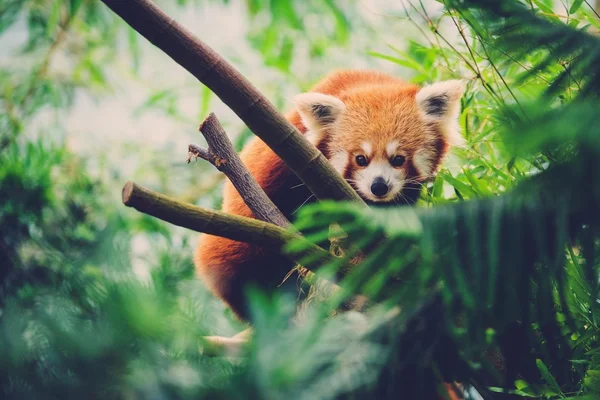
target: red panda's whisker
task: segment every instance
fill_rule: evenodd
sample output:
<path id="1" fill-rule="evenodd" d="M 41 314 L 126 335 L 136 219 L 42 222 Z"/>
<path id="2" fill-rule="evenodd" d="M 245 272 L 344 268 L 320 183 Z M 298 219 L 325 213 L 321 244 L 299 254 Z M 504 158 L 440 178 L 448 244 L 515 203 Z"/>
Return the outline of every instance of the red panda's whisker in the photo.
<path id="1" fill-rule="evenodd" d="M 292 214 L 294 214 L 303 206 L 313 197 L 314 197 L 314 194 L 311 194 L 297 209 L 292 212 Z"/>
<path id="2" fill-rule="evenodd" d="M 402 198 L 407 204 L 410 203 L 409 199 L 402 193 L 400 191 L 400 195 Z"/>
<path id="3" fill-rule="evenodd" d="M 423 183 L 415 179 L 405 179 L 404 182 L 410 183 L 414 183 L 418 184 L 423 185 Z"/>
<path id="4" fill-rule="evenodd" d="M 404 183 L 412 184 L 416 184 L 420 186 L 418 187 L 421 188 L 425 189 L 427 187 L 424 184 L 418 181 L 414 180 L 405 180 Z"/>

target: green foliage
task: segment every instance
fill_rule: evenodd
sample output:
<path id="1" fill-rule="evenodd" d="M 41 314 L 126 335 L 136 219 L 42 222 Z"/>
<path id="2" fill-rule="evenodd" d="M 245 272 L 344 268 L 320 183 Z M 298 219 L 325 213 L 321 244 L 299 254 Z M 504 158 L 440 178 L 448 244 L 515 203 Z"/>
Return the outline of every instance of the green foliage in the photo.
<path id="1" fill-rule="evenodd" d="M 21 291 L 24 285 L 53 285 L 63 280 L 65 271 L 62 267 L 66 264 L 73 263 L 92 247 L 103 222 L 92 212 L 100 207 L 97 184 L 80 171 L 81 163 L 63 148 L 38 142 L 30 142 L 20 146 L 13 144 L 4 149 L 0 157 L 0 195 L 3 201 L 0 207 L 0 225 L 5 227 L 0 234 L 0 256 L 3 261 L 0 276 L 2 297 Z"/>
<path id="2" fill-rule="evenodd" d="M 315 62 L 324 55 L 326 49 L 334 43 L 344 44 L 348 39 L 351 26 L 349 16 L 353 7 L 342 7 L 342 3 L 329 0 L 321 1 L 265 0 L 248 0 L 248 6 L 250 14 L 255 24 L 249 36 L 251 43 L 262 55 L 267 66 L 273 67 L 288 73 L 297 52 L 296 44 L 308 45 L 308 55 L 315 58 Z M 313 16 L 322 16 L 318 20 L 310 21 Z M 312 25 L 308 22 L 318 22 L 318 26 Z M 307 51 L 301 50 L 299 56 Z"/>
<path id="3" fill-rule="evenodd" d="M 463 33 L 465 52 L 448 41 L 446 49 L 414 47 L 407 52 L 394 51 L 394 56 L 376 55 L 421 72 L 422 54 L 441 54 L 436 63 L 462 67 L 473 74 L 474 85 L 484 88 L 477 94 L 467 94 L 463 104 L 463 119 L 469 144 L 460 173 L 442 171 L 421 200 L 438 205 L 430 209 L 376 210 L 367 213 L 353 206 L 319 204 L 301 210 L 299 226 L 311 236 L 319 237 L 336 221 L 349 236 L 348 240 L 371 254 L 347 278 L 346 286 L 382 301 L 410 305 L 440 283 L 446 311 L 460 320 L 447 327 L 469 370 L 456 372 L 463 382 L 469 381 L 486 397 L 505 390 L 523 396 L 557 398 L 600 395 L 593 377 L 599 363 L 595 355 L 598 344 L 598 262 L 597 258 L 599 182 L 594 171 L 598 171 L 598 131 L 594 122 L 598 98 L 597 58 L 600 40 L 559 20 L 548 6 L 537 1 L 538 10 L 516 1 L 450 1 L 451 8 L 437 22 L 426 17 L 436 38 L 443 40 L 437 26 L 449 18 Z M 504 356 L 507 380 L 500 385 L 484 355 L 492 349 L 500 349 Z M 458 201 L 450 205 L 441 187 L 449 183 Z M 582 18 L 581 3 L 568 12 Z M 490 147 L 490 136 L 503 141 Z M 494 120 L 494 125 L 486 130 L 486 120 Z M 553 14 L 540 19 L 540 11 Z"/>

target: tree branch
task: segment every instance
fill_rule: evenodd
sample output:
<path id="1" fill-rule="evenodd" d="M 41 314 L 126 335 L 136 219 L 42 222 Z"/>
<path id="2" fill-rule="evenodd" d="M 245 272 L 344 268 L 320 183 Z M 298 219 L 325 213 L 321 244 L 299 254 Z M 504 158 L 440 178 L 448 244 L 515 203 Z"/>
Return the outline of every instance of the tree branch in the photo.
<path id="1" fill-rule="evenodd" d="M 242 119 L 253 132 L 263 140 L 306 185 L 318 199 L 328 199 L 364 203 L 358 195 L 330 164 L 323 154 L 305 139 L 250 82 L 213 50 L 163 12 L 149 0 L 101 0 L 134 29 L 163 51 L 209 88 Z"/>
<path id="2" fill-rule="evenodd" d="M 308 242 L 295 232 L 258 220 L 206 209 L 177 201 L 166 196 L 128 181 L 124 187 L 122 193 L 123 203 L 127 206 L 175 225 L 199 232 L 266 247 L 278 252 L 288 257 L 295 262 L 304 262 L 308 259 L 310 263 L 309 267 L 317 267 L 326 263 L 334 262 L 336 258 L 320 247 Z M 284 248 L 288 243 L 300 240 L 305 240 L 305 250 L 292 254 L 284 252 Z"/>
<path id="3" fill-rule="evenodd" d="M 265 193 L 245 167 L 214 113 L 210 113 L 208 117 L 203 121 L 199 128 L 208 143 L 207 152 L 195 145 L 189 145 L 189 152 L 211 162 L 217 169 L 225 174 L 257 219 L 274 224 L 281 227 L 287 228 L 292 226 L 288 220 Z"/>

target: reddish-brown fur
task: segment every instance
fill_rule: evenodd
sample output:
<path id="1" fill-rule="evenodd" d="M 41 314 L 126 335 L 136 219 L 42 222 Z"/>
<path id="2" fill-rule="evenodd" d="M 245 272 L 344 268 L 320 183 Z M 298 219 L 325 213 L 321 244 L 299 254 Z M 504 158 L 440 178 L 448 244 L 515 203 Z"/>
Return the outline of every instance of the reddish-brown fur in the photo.
<path id="1" fill-rule="evenodd" d="M 424 146 L 431 147 L 435 152 L 436 166 L 447 149 L 447 145 L 436 130 L 428 130 L 417 114 L 414 98 L 419 88 L 396 78 L 381 73 L 369 71 L 339 71 L 330 75 L 313 88 L 312 92 L 334 95 L 361 112 L 356 112 L 340 122 L 346 133 L 342 145 L 348 150 L 358 146 L 356 126 L 369 126 L 371 131 L 361 133 L 371 138 L 400 134 L 405 149 L 413 151 Z M 291 267 L 289 260 L 279 255 L 251 245 L 215 236 L 203 235 L 195 253 L 195 263 L 199 274 L 211 290 L 228 304 L 238 316 L 248 320 L 244 291 L 250 283 L 265 288 L 275 288 L 282 280 Z M 288 216 L 311 195 L 304 189 L 291 189 L 293 183 L 300 183 L 287 168 L 276 154 L 259 138 L 253 138 L 241 153 L 241 157 L 247 168 L 274 203 Z M 226 182 L 224 189 L 223 211 L 246 217 L 255 217 L 231 184 Z M 307 132 L 298 112 L 294 110 L 287 115 L 288 120 L 302 133 Z M 410 162 L 406 162 L 409 176 L 418 175 Z M 396 131 L 392 132 L 387 122 L 391 117 Z M 326 148 L 318 146 L 328 156 Z"/>

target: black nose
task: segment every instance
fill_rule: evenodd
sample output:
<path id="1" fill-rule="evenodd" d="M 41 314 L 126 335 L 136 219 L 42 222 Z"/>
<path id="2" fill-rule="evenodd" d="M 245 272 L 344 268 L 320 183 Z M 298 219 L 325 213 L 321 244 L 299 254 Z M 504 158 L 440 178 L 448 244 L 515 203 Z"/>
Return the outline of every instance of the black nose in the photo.
<path id="1" fill-rule="evenodd" d="M 386 183 L 383 178 L 379 177 L 373 181 L 373 182 L 371 186 L 371 191 L 375 196 L 380 197 L 384 196 L 388 191 L 389 189 L 388 185 Z"/>

